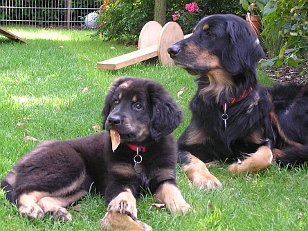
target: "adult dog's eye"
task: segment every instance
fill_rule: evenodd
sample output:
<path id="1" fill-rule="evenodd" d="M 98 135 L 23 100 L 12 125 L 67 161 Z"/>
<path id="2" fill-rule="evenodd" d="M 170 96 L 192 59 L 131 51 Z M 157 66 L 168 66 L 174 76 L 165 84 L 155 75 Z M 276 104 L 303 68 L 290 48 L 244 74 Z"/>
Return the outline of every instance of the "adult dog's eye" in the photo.
<path id="1" fill-rule="evenodd" d="M 133 108 L 138 111 L 144 110 L 143 109 L 143 105 L 141 103 L 137 102 L 133 105 Z"/>
<path id="2" fill-rule="evenodd" d="M 114 105 L 117 105 L 121 102 L 117 99 L 115 99 L 113 102 Z"/>

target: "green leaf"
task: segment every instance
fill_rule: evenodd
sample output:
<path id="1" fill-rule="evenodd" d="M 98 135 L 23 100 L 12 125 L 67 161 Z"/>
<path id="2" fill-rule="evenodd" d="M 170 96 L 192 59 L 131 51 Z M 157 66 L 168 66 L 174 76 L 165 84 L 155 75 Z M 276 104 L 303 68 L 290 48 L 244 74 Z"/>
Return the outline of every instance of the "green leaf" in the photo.
<path id="1" fill-rule="evenodd" d="M 288 65 L 294 67 L 298 66 L 298 64 L 299 64 L 301 60 L 300 59 L 296 59 L 296 60 L 292 58 L 288 58 L 287 63 Z"/>
<path id="2" fill-rule="evenodd" d="M 261 67 L 262 68 L 274 66 L 276 61 L 276 60 L 279 58 L 275 57 L 274 58 L 267 60 L 262 61 L 260 65 Z"/>
<path id="3" fill-rule="evenodd" d="M 249 4 L 248 0 L 240 0 L 240 4 L 241 4 L 244 10 L 248 11 Z"/>
<path id="4" fill-rule="evenodd" d="M 262 15 L 267 15 L 271 14 L 276 11 L 277 6 L 277 2 L 270 1 L 268 2 L 267 3 L 263 9 L 262 13 L 264 14 Z"/>
<path id="5" fill-rule="evenodd" d="M 279 59 L 275 62 L 275 66 L 280 67 L 283 65 L 283 59 Z"/>
<path id="6" fill-rule="evenodd" d="M 287 41 L 282 48 L 281 48 L 279 52 L 278 59 L 283 59 L 285 51 L 288 45 Z"/>

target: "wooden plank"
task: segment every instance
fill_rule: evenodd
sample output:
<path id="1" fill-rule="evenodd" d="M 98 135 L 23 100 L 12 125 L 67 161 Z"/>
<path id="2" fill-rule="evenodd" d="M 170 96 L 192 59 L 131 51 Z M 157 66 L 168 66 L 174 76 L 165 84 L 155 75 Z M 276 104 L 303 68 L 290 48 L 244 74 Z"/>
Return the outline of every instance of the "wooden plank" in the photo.
<path id="1" fill-rule="evenodd" d="M 14 41 L 19 41 L 23 43 L 28 44 L 27 41 L 26 41 L 22 39 L 16 35 L 12 33 L 1 28 L 0 29 L 0 34 L 1 34 Z"/>
<path id="2" fill-rule="evenodd" d="M 157 53 L 158 45 L 154 45 L 152 46 L 135 51 L 126 54 L 113 58 L 103 61 L 97 63 L 97 68 L 100 69 L 117 70 L 124 67 L 143 61 L 157 56 L 158 52 Z"/>

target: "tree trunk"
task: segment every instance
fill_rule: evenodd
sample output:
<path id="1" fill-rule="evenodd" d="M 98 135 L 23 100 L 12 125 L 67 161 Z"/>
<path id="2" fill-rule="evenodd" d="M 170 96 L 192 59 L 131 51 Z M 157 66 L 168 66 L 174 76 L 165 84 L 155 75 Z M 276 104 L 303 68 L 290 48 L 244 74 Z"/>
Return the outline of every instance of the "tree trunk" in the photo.
<path id="1" fill-rule="evenodd" d="M 155 0 L 154 16 L 154 20 L 158 22 L 163 26 L 166 22 L 166 0 Z"/>

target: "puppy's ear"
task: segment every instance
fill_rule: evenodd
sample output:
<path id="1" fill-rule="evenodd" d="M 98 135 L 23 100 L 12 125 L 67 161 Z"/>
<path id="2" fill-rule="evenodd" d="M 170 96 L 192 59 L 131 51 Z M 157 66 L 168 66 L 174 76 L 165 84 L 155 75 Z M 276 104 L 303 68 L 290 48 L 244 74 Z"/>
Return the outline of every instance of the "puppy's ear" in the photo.
<path id="1" fill-rule="evenodd" d="M 148 86 L 149 97 L 150 99 L 150 103 L 152 107 L 151 124 L 150 132 L 153 139 L 156 140 L 173 132 L 177 127 L 183 119 L 183 115 L 181 110 L 178 106 L 175 101 L 165 89 L 161 86 L 155 83 Z"/>
<path id="2" fill-rule="evenodd" d="M 110 112 L 113 96 L 115 91 L 121 84 L 130 79 L 129 77 L 120 77 L 122 78 L 118 78 L 115 80 L 114 81 L 109 89 L 107 94 L 105 98 L 105 101 L 104 106 L 102 112 L 103 119 L 103 123 L 102 126 L 104 130 L 105 128 L 105 126 L 106 120 Z"/>
<path id="3" fill-rule="evenodd" d="M 236 75 L 240 73 L 244 73 L 246 71 L 254 71 L 257 63 L 262 58 L 266 56 L 262 48 L 256 35 L 249 26 L 247 22 L 240 18 L 236 20 L 231 20 L 227 21 L 226 33 L 228 33 L 229 37 L 229 42 L 227 46 L 224 50 L 222 54 L 222 64 L 231 74 Z"/>

